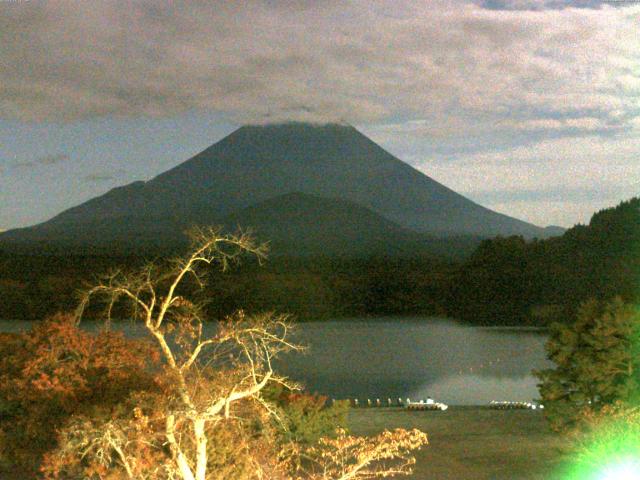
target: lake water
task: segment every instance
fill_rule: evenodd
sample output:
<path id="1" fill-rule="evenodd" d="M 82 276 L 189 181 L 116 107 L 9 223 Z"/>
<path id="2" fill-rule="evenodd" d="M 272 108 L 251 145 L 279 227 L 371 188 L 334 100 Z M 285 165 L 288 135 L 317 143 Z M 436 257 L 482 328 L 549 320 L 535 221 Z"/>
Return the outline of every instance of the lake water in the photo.
<path id="1" fill-rule="evenodd" d="M 447 320 L 432 318 L 373 318 L 298 324 L 295 341 L 309 346 L 307 353 L 286 355 L 278 363 L 278 370 L 306 385 L 308 390 L 324 394 L 334 398 L 359 398 L 362 403 L 367 399 L 408 398 L 415 400 L 430 398 L 453 405 L 481 405 L 493 400 L 529 401 L 538 398 L 537 381 L 531 374 L 531 370 L 550 366 L 544 353 L 545 334 L 530 329 L 469 327 Z M 29 322 L 0 321 L 0 331 L 15 331 L 29 328 Z M 133 335 L 130 325 L 126 330 Z"/>

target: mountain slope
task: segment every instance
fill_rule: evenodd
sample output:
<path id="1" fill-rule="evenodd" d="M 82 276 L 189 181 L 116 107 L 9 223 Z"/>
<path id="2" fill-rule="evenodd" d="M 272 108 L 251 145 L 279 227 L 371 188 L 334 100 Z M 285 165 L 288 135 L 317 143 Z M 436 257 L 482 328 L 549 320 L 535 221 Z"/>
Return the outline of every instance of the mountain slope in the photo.
<path id="1" fill-rule="evenodd" d="M 269 199 L 231 214 L 223 223 L 230 230 L 240 227 L 251 228 L 258 241 L 269 241 L 271 254 L 341 256 L 356 256 L 380 254 L 408 256 L 428 253 L 449 257 L 462 257 L 470 254 L 480 241 L 478 237 L 466 237 L 442 239 L 414 232 L 403 228 L 368 209 L 349 201 L 338 199 L 330 199 L 294 192 Z"/>
<path id="2" fill-rule="evenodd" d="M 297 192 L 329 198 L 337 198 L 356 203 L 407 229 L 439 236 L 458 235 L 477 235 L 486 237 L 517 234 L 527 237 L 546 237 L 544 229 L 492 211 L 472 202 L 397 159 L 352 127 L 333 124 L 322 126 L 292 123 L 275 125 L 242 127 L 189 160 L 147 182 L 137 182 L 121 187 L 66 211 L 38 226 L 0 234 L 0 240 L 47 242 L 67 238 L 76 243 L 147 242 L 153 244 L 171 240 L 188 224 L 219 224 L 232 213 L 286 193 Z"/>

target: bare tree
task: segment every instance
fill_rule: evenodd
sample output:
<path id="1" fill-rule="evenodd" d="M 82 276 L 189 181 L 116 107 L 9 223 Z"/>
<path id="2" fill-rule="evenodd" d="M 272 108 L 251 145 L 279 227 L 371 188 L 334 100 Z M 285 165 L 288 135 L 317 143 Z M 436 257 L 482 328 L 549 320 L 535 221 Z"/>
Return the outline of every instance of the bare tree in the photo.
<path id="1" fill-rule="evenodd" d="M 320 439 L 318 443 L 300 454 L 306 461 L 298 467 L 298 479 L 313 480 L 365 480 L 379 478 L 386 478 L 401 475 L 409 475 L 413 472 L 412 468 L 416 461 L 412 451 L 428 444 L 427 435 L 422 431 L 415 429 L 409 431 L 402 429 L 391 431 L 386 430 L 373 437 L 361 437 L 349 435 L 344 429 L 338 429 L 334 438 L 325 437 Z"/>
<path id="2" fill-rule="evenodd" d="M 105 277 L 83 294 L 77 313 L 78 322 L 92 299 L 100 299 L 106 306 L 106 318 L 110 319 L 115 306 L 130 305 L 133 319 L 138 320 L 159 348 L 163 359 L 163 369 L 158 377 L 164 393 L 162 398 L 154 397 L 154 413 L 145 415 L 139 407 L 144 402 L 134 399 L 134 418 L 129 421 L 106 420 L 98 424 L 91 419 L 80 418 L 70 424 L 61 437 L 60 459 L 74 455 L 92 459 L 93 473 L 118 467 L 123 478 L 202 480 L 211 478 L 208 443 L 212 431 L 245 416 L 256 415 L 256 410 L 242 409 L 249 401 L 268 419 L 278 419 L 279 412 L 262 396 L 265 386 L 275 382 L 293 390 L 298 387 L 274 371 L 272 359 L 284 352 L 302 349 L 290 340 L 291 325 L 287 316 L 270 314 L 248 316 L 241 312 L 217 324 L 213 332 L 207 334 L 204 323 L 203 304 L 191 300 L 184 294 L 187 278 L 197 286 L 203 286 L 207 267 L 216 263 L 224 269 L 243 254 L 251 254 L 262 260 L 266 254 L 264 246 L 255 244 L 249 235 L 229 236 L 209 227 L 191 231 L 192 245 L 187 255 L 174 260 L 165 268 L 152 263 L 132 273 L 115 272 Z M 426 444 L 426 435 L 420 432 L 386 432 L 372 441 L 339 433 L 336 440 L 326 439 L 314 449 L 302 452 L 294 446 L 287 447 L 289 453 L 294 451 L 305 456 L 311 469 L 304 474 L 315 479 L 339 478 L 343 480 L 407 473 L 413 460 L 406 452 Z M 251 478 L 275 478 L 274 469 L 269 473 L 257 462 Z M 279 471 L 291 467 L 280 450 Z M 161 459 L 150 469 L 148 458 L 154 455 Z M 384 462 L 391 459 L 400 460 L 388 468 Z M 280 474 L 281 478 L 293 478 L 294 472 Z M 376 467 L 366 468 L 373 462 L 378 462 Z"/>
<path id="3" fill-rule="evenodd" d="M 202 286 L 205 273 L 202 267 L 218 263 L 224 269 L 243 254 L 250 253 L 262 260 L 265 254 L 264 246 L 255 244 L 249 235 L 222 235 L 217 229 L 201 228 L 191 231 L 192 247 L 186 256 L 173 260 L 167 270 L 151 264 L 132 274 L 112 273 L 84 294 L 77 313 L 79 319 L 92 298 L 99 297 L 107 304 L 107 318 L 110 318 L 113 306 L 120 301 L 126 301 L 132 308 L 134 318 L 141 320 L 146 330 L 156 342 L 164 359 L 176 398 L 166 413 L 164 435 L 177 471 L 183 480 L 205 480 L 207 473 L 207 427 L 231 416 L 233 404 L 244 399 L 251 398 L 268 407 L 259 394 L 269 382 L 278 382 L 293 388 L 286 379 L 275 374 L 271 360 L 281 352 L 301 349 L 288 340 L 290 325 L 286 315 L 273 315 L 245 316 L 242 312 L 218 324 L 215 333 L 207 336 L 204 331 L 202 306 L 178 294 L 188 276 L 198 285 Z M 176 433 L 176 425 L 189 424 L 195 451 L 187 451 Z M 200 367 L 205 362 L 209 367 L 214 366 L 217 372 L 225 372 L 226 382 L 206 382 Z M 112 446 L 117 436 L 110 433 L 109 441 Z"/>

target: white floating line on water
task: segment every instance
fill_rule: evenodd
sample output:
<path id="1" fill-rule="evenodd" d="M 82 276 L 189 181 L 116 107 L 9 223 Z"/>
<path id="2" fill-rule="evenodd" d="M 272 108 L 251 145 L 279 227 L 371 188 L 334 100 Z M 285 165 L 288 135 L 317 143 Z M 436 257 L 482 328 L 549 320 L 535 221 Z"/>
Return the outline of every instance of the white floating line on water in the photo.
<path id="1" fill-rule="evenodd" d="M 499 409 L 503 410 L 510 409 L 532 409 L 530 410 L 543 409 L 544 406 L 529 402 L 515 401 L 497 401 L 493 400 L 489 403 L 489 407 L 493 409 Z"/>

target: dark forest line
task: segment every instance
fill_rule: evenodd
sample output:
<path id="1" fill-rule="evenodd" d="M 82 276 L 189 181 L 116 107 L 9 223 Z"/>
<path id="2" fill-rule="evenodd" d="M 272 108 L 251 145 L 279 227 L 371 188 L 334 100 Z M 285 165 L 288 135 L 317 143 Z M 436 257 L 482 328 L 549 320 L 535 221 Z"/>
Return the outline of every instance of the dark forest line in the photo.
<path id="1" fill-rule="evenodd" d="M 288 312 L 303 321 L 356 316 L 397 315 L 433 315 L 454 317 L 469 323 L 485 325 L 543 325 L 572 318 L 576 307 L 589 297 L 604 300 L 617 296 L 628 302 L 637 302 L 640 291 L 640 198 L 635 198 L 594 214 L 589 225 L 577 225 L 561 236 L 543 240 L 525 241 L 521 236 L 501 237 L 484 241 L 470 254 L 462 258 L 434 256 L 424 253 L 408 256 L 372 255 L 353 258 L 303 257 L 272 257 L 263 265 L 245 262 L 223 273 L 212 270 L 208 288 L 198 293 L 207 299 L 209 313 L 214 319 L 242 308 L 250 312 L 269 310 Z M 115 268 L 129 269 L 150 259 L 141 255 L 114 256 L 94 255 L 16 255 L 0 252 L 0 318 L 39 320 L 58 311 L 71 311 L 77 303 L 76 291 L 99 274 Z"/>

